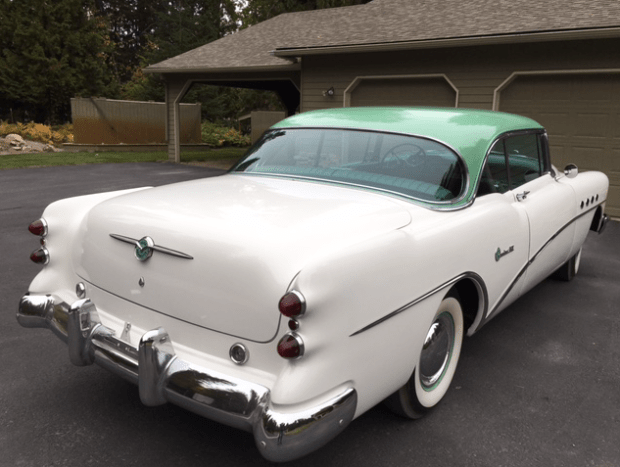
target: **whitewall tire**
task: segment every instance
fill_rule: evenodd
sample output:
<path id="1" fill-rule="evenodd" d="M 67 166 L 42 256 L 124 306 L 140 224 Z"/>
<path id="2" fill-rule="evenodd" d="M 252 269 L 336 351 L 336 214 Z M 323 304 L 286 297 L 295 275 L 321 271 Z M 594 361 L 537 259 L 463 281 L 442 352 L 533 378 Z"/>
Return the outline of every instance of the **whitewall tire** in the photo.
<path id="1" fill-rule="evenodd" d="M 434 317 L 433 322 L 427 333 L 426 339 L 412 375 L 406 384 L 386 400 L 388 407 L 397 414 L 414 419 L 420 418 L 441 401 L 447 392 L 454 376 L 460 355 L 464 332 L 464 325 L 462 308 L 457 298 L 449 294 L 441 303 Z"/>

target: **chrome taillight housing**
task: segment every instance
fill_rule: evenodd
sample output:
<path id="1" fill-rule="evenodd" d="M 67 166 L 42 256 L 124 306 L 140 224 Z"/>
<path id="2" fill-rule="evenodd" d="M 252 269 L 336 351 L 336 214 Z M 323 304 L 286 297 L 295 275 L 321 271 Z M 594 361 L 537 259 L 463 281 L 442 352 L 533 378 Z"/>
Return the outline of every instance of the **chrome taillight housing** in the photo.
<path id="1" fill-rule="evenodd" d="M 278 306 L 280 313 L 289 319 L 288 327 L 292 331 L 283 336 L 278 343 L 277 348 L 278 353 L 282 358 L 289 359 L 296 359 L 302 357 L 305 349 L 303 340 L 297 332 L 300 327 L 300 323 L 298 319 L 304 315 L 306 310 L 306 301 L 304 296 L 296 290 L 292 290 L 284 295 L 280 300 Z"/>
<path id="2" fill-rule="evenodd" d="M 293 332 L 294 333 L 288 333 L 280 339 L 277 348 L 278 353 L 282 358 L 289 359 L 295 359 L 299 358 L 303 356 L 305 350 L 303 341 L 298 334 Z"/>
<path id="3" fill-rule="evenodd" d="M 28 230 L 33 234 L 41 237 L 45 237 L 47 235 L 48 229 L 47 222 L 42 218 L 33 222 L 29 225 Z"/>
<path id="4" fill-rule="evenodd" d="M 35 263 L 44 265 L 49 263 L 49 252 L 45 246 L 46 243 L 45 238 L 48 233 L 48 226 L 46 220 L 42 218 L 33 222 L 29 225 L 28 229 L 31 233 L 40 237 L 41 248 L 36 249 L 31 253 L 30 258 Z"/>
<path id="5" fill-rule="evenodd" d="M 44 247 L 41 247 L 31 253 L 30 258 L 32 261 L 38 264 L 42 264 L 44 265 L 49 263 L 49 254 L 48 250 Z"/>
<path id="6" fill-rule="evenodd" d="M 305 313 L 306 305 L 305 298 L 300 292 L 293 290 L 284 295 L 280 300 L 278 306 L 280 313 L 289 318 L 296 318 L 301 316 Z"/>

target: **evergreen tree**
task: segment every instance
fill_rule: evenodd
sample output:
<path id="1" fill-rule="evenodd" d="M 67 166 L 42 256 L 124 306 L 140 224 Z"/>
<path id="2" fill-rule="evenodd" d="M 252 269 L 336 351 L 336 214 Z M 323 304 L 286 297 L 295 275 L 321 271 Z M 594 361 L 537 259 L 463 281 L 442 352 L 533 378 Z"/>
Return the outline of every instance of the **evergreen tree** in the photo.
<path id="1" fill-rule="evenodd" d="M 235 6 L 232 0 L 221 1 L 217 0 L 169 0 L 162 3 L 156 14 L 155 26 L 146 36 L 140 56 L 142 66 L 136 69 L 130 80 L 123 85 L 122 92 L 123 98 L 133 100 L 149 100 L 164 101 L 164 83 L 159 76 L 145 75 L 142 71 L 142 67 L 159 62 L 183 53 L 218 39 L 237 28 Z M 230 105 L 238 100 L 234 90 L 224 87 L 197 85 L 185 97 L 185 102 L 201 102 L 203 106 L 203 117 L 212 121 L 224 120 L 236 117 L 235 105 Z"/>
<path id="2" fill-rule="evenodd" d="M 90 0 L 2 0 L 2 16 L 0 23 L 0 100 L 4 104 L 21 110 L 25 118 L 41 122 L 54 123 L 68 121 L 70 117 L 70 98 L 78 96 L 99 96 L 114 97 L 117 93 L 118 85 L 108 66 L 112 51 L 105 24 L 93 16 L 93 6 Z"/>
<path id="3" fill-rule="evenodd" d="M 283 13 L 312 10 L 356 5 L 368 3 L 371 0 L 247 0 L 247 4 L 242 13 L 242 27 L 246 27 L 269 19 Z"/>

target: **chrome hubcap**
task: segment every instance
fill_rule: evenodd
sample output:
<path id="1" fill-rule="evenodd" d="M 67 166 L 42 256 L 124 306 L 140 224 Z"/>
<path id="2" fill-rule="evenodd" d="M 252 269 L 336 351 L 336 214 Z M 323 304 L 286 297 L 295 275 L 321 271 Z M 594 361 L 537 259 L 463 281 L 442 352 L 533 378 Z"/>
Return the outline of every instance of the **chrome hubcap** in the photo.
<path id="1" fill-rule="evenodd" d="M 440 382 L 447 367 L 452 353 L 455 336 L 455 325 L 452 317 L 448 312 L 444 312 L 437 317 L 431 326 L 427 334 L 420 359 L 420 380 L 422 387 L 426 390 L 432 390 L 434 386 Z"/>

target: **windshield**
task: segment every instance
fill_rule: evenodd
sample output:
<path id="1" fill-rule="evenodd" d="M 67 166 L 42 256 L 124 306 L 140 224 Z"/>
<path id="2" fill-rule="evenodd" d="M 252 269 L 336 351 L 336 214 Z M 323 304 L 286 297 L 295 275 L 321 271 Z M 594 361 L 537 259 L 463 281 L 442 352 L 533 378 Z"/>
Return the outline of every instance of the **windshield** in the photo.
<path id="1" fill-rule="evenodd" d="M 459 197 L 465 186 L 465 172 L 460 159 L 451 149 L 437 142 L 418 137 L 377 132 L 333 129 L 278 129 L 267 132 L 248 152 L 245 158 L 233 168 L 232 172 L 254 173 L 304 178 L 349 184 L 386 191 L 429 202 L 449 202 Z"/>

